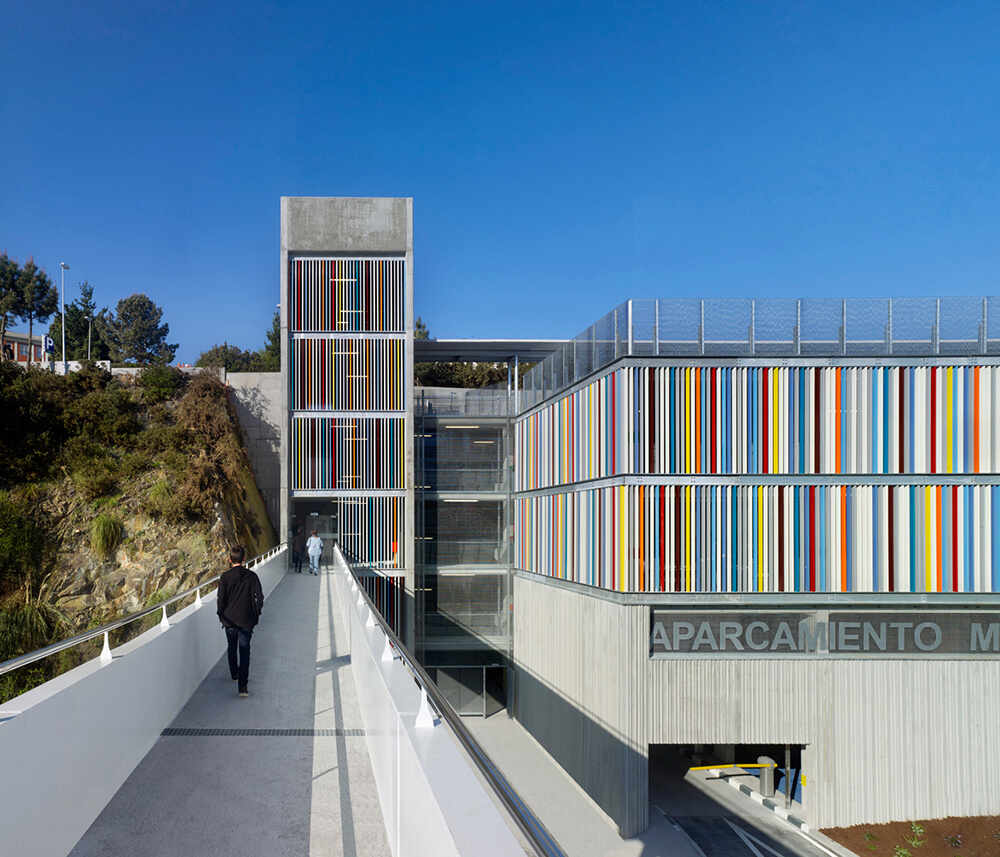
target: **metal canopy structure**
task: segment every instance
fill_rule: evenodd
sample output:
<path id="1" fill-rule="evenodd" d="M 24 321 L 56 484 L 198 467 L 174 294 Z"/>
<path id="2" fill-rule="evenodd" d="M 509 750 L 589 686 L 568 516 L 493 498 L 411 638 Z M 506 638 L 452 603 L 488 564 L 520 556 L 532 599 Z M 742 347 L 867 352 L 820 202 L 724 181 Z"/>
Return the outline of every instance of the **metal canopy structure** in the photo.
<path id="1" fill-rule="evenodd" d="M 439 340 L 414 340 L 414 362 L 507 362 L 516 358 L 522 362 L 532 363 L 541 361 L 566 344 L 566 340 L 477 340 L 473 339 Z"/>

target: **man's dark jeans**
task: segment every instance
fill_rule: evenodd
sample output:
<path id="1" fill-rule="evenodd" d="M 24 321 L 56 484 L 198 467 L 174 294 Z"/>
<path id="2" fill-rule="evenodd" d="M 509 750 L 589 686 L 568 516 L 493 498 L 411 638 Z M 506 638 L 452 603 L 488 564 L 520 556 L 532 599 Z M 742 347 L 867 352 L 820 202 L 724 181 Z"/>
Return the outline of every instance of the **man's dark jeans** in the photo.
<path id="1" fill-rule="evenodd" d="M 249 665 L 250 659 L 250 643 L 253 631 L 235 626 L 225 626 L 228 642 L 228 660 L 231 675 L 238 675 L 238 689 L 242 691 L 248 688 Z"/>

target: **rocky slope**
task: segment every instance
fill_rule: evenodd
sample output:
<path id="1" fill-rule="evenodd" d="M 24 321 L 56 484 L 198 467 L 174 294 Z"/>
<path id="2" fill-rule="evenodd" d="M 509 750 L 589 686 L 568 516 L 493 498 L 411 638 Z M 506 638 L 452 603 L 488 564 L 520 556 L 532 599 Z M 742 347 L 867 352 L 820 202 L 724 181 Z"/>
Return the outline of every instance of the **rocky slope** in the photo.
<path id="1" fill-rule="evenodd" d="M 275 545 L 275 534 L 249 466 L 236 413 L 220 380 L 207 374 L 188 378 L 167 367 L 145 371 L 138 378 L 121 380 L 92 369 L 67 379 L 20 373 L 8 367 L 0 381 L 0 403 L 10 418 L 0 434 L 0 473 L 7 518 L 6 543 L 21 551 L 17 561 L 0 557 L 5 588 L 0 593 L 0 620 L 11 603 L 40 603 L 54 606 L 65 618 L 59 636 L 99 625 L 216 576 L 226 568 L 229 546 L 242 543 L 251 558 Z M 34 532 L 34 548 L 23 548 Z M 18 543 L 17 526 L 27 535 Z"/>
<path id="2" fill-rule="evenodd" d="M 277 543 L 264 506 L 247 469 L 243 483 L 225 485 L 225 500 L 214 504 L 210 520 L 169 521 L 149 511 L 147 498 L 159 479 L 158 474 L 146 474 L 123 486 L 112 507 L 124 527 L 123 540 L 110 558 L 101 559 L 91 545 L 91 522 L 106 509 L 84 500 L 67 477 L 40 502 L 47 516 L 54 524 L 59 546 L 56 564 L 43 585 L 42 597 L 67 617 L 74 633 L 141 609 L 156 595 L 176 594 L 220 574 L 228 566 L 227 555 L 231 544 L 242 543 L 251 557 L 262 553 Z"/>

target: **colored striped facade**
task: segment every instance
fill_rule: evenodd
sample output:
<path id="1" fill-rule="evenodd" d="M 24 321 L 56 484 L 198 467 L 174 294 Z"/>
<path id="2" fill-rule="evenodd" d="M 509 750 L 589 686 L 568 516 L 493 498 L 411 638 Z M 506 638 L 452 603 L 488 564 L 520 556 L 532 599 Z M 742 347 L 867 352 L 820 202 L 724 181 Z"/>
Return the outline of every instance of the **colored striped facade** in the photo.
<path id="1" fill-rule="evenodd" d="M 1000 427 L 994 402 L 1000 388 L 1000 366 L 952 366 L 834 367 L 630 366 L 614 370 L 520 420 L 516 429 L 518 490 L 527 491 L 621 475 L 990 474 L 1000 469 Z"/>
<path id="2" fill-rule="evenodd" d="M 593 586 L 631 592 L 1000 592 L 1000 439 L 996 403 L 1000 383 L 1000 366 L 955 363 L 878 366 L 847 360 L 792 366 L 745 360 L 723 364 L 642 357 L 625 360 L 521 417 L 515 426 L 517 568 Z"/>
<path id="3" fill-rule="evenodd" d="M 412 198 L 281 197 L 281 254 L 280 252 L 282 358 L 281 509 L 283 535 L 290 540 L 297 530 L 314 531 L 329 545 L 335 540 L 357 571 L 374 577 L 372 592 L 382 592 L 394 628 L 411 643 L 413 631 L 414 549 L 412 344 L 413 263 Z"/>
<path id="4" fill-rule="evenodd" d="M 289 261 L 289 330 L 295 332 L 380 332 L 402 334 L 405 330 L 405 262 L 399 259 L 297 259 Z"/>
<path id="5" fill-rule="evenodd" d="M 662 485 L 610 485 L 516 499 L 515 517 L 518 536 L 517 568 L 563 579 L 622 592 L 1000 592 L 1000 485 Z"/>
<path id="6" fill-rule="evenodd" d="M 405 325 L 402 299 L 406 263 L 399 259 L 291 259 L 288 272 L 291 345 L 291 482 L 293 492 L 321 492 L 339 500 L 337 513 L 341 546 L 351 560 L 366 567 L 398 569 L 406 562 L 402 533 L 405 481 L 404 458 L 405 383 L 404 379 Z"/>

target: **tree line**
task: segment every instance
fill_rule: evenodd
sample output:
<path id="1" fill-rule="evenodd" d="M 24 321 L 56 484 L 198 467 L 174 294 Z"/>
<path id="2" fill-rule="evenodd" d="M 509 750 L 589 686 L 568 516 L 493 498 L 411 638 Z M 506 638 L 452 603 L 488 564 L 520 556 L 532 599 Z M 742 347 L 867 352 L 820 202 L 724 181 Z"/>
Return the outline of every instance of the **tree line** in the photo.
<path id="1" fill-rule="evenodd" d="M 163 310 L 144 294 L 134 294 L 119 301 L 113 313 L 106 307 L 98 310 L 93 298 L 93 289 L 87 280 L 80 284 L 80 297 L 65 306 L 65 355 L 62 350 L 63 338 L 63 318 L 59 311 L 59 291 L 45 271 L 30 258 L 22 265 L 3 251 L 0 255 L 0 360 L 13 359 L 13 351 L 6 339 L 7 330 L 14 321 L 27 322 L 30 342 L 36 324 L 43 325 L 52 317 L 48 332 L 55 345 L 54 360 L 110 360 L 115 363 L 132 363 L 171 362 L 179 345 L 168 342 L 169 325 L 162 322 Z M 30 363 L 33 349 L 28 349 Z"/>
<path id="2" fill-rule="evenodd" d="M 266 342 L 263 347 L 254 351 L 245 350 L 229 343 L 217 344 L 207 351 L 202 352 L 195 364 L 200 367 L 223 368 L 228 372 L 280 372 L 281 348 L 280 315 L 276 310 L 271 325 L 266 334 Z"/>
<path id="3" fill-rule="evenodd" d="M 464 388 L 479 389 L 508 383 L 508 364 L 503 362 L 436 362 L 432 363 L 414 363 L 414 379 L 417 387 Z M 419 316 L 415 323 L 414 339 L 419 340 L 428 340 L 432 338 L 426 325 Z M 523 362 L 519 368 L 520 378 L 535 364 Z"/>

